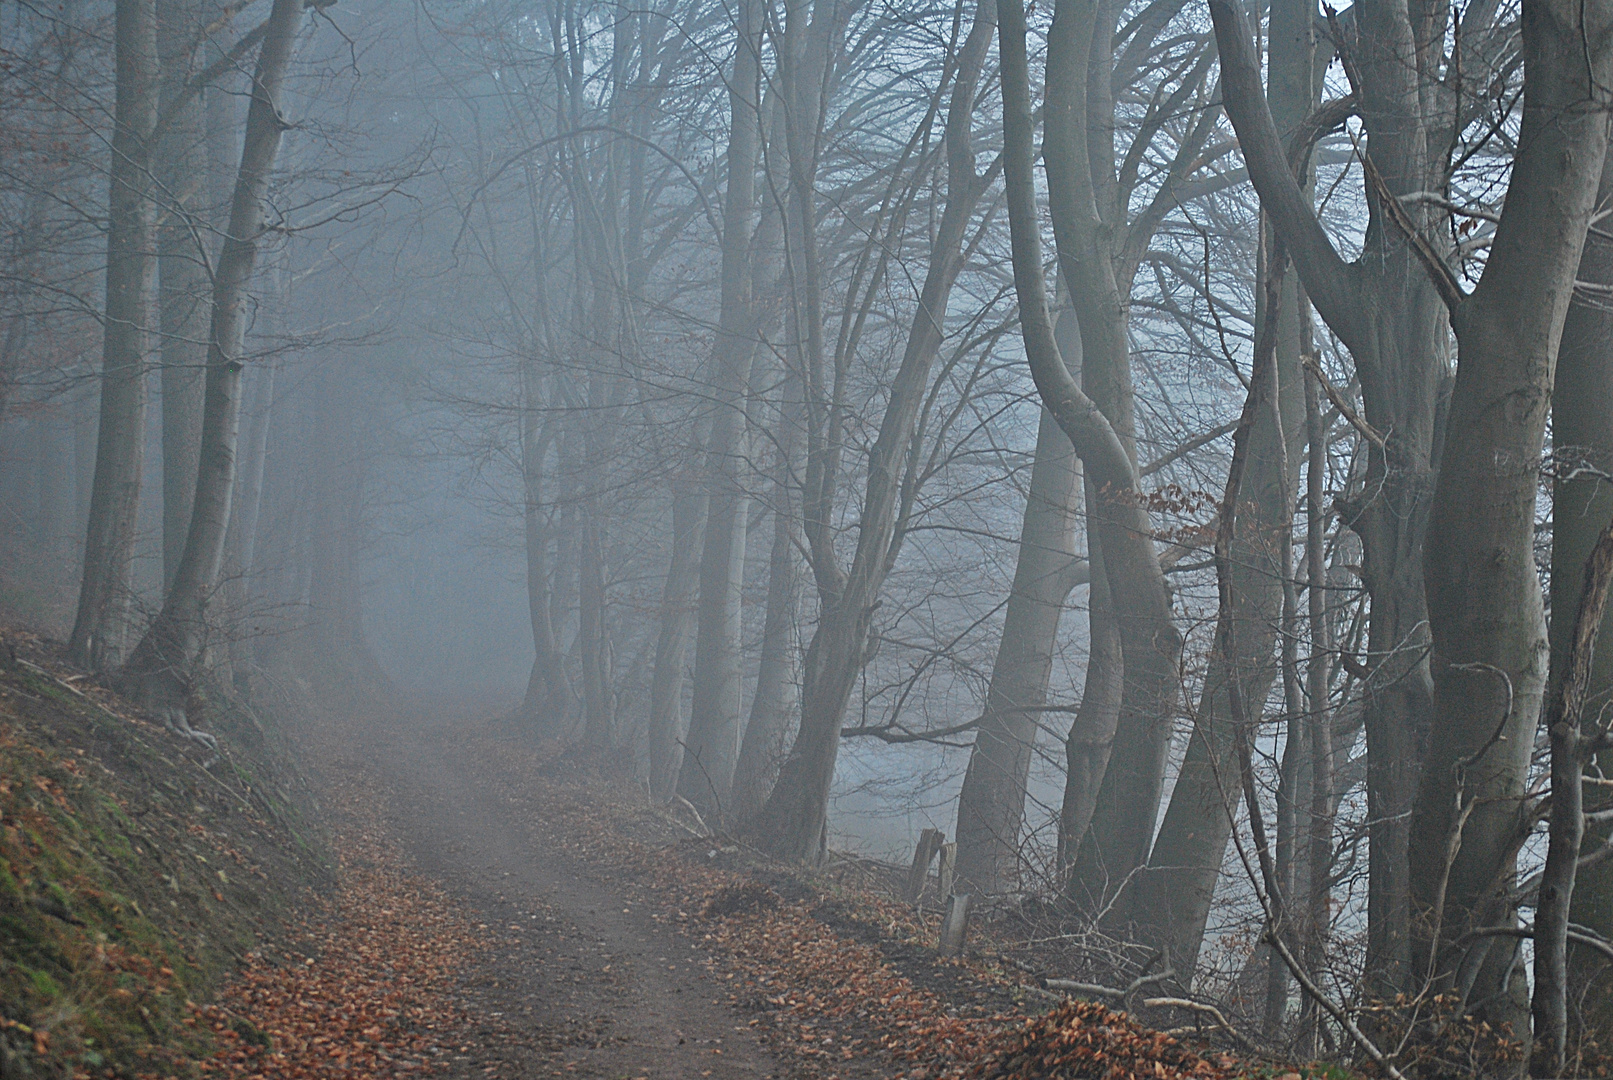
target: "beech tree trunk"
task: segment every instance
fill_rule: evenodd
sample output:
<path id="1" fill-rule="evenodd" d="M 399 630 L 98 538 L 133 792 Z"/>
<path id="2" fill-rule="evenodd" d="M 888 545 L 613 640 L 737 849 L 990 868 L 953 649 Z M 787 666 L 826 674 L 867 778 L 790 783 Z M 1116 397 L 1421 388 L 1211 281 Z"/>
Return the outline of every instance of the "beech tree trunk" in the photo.
<path id="1" fill-rule="evenodd" d="M 201 210 L 208 164 L 202 95 L 188 91 L 184 84 L 195 74 L 193 46 L 201 23 L 201 11 L 195 0 L 157 0 L 162 112 L 169 115 L 153 161 L 161 193 L 158 236 L 161 357 L 163 542 L 163 587 L 171 587 L 182 555 L 189 524 L 199 463 L 210 299 L 206 222 Z"/>
<path id="2" fill-rule="evenodd" d="M 1508 193 L 1486 267 L 1475 292 L 1453 303 L 1459 363 L 1427 540 L 1441 555 L 1424 563 L 1436 685 L 1433 732 L 1411 823 L 1413 961 L 1421 977 L 1464 1000 L 1486 1000 L 1485 1018 L 1525 1027 L 1520 1003 L 1509 998 L 1513 937 L 1464 938 L 1470 929 L 1508 924 L 1516 917 L 1508 900 L 1516 852 L 1525 828 L 1522 796 L 1547 673 L 1548 648 L 1541 592 L 1533 555 L 1538 468 L 1561 335 L 1608 145 L 1607 88 L 1613 80 L 1613 11 L 1583 8 L 1569 0 L 1525 0 L 1521 15 L 1525 107 Z"/>
<path id="3" fill-rule="evenodd" d="M 546 463 L 553 440 L 549 425 L 541 419 L 542 402 L 537 389 L 537 373 L 529 369 L 523 371 L 523 391 L 527 407 L 522 419 L 522 443 L 523 513 L 528 611 L 533 638 L 534 656 L 521 713 L 540 730 L 562 730 L 576 705 L 576 695 L 565 669 L 553 618 L 553 572 L 550 562 L 552 508 L 545 503 Z"/>
<path id="4" fill-rule="evenodd" d="M 1558 460 L 1554 482 L 1550 610 L 1551 697 L 1563 677 L 1583 586 L 1583 571 L 1600 532 L 1613 520 L 1613 487 L 1593 470 L 1613 474 L 1613 311 L 1601 297 L 1576 297 L 1568 312 L 1562 334 L 1552 398 L 1553 456 Z M 1570 942 L 1567 954 L 1575 998 L 1583 1003 L 1584 1015 L 1574 1018 L 1605 1046 L 1613 1039 L 1613 966 L 1599 950 Z M 1578 871 L 1569 920 L 1606 937 L 1613 936 L 1613 862 L 1603 861 Z M 1576 279 L 1594 285 L 1613 286 L 1613 241 L 1595 231 L 1588 235 Z M 1613 689 L 1613 638 L 1605 616 L 1599 646 L 1591 665 L 1584 699 L 1603 703 Z M 1610 841 L 1610 828 L 1604 824 L 1587 828 L 1584 855 L 1599 850 Z M 1604 207 L 1613 196 L 1613 170 L 1604 165 L 1597 204 Z M 1598 788 L 1587 794 L 1587 811 L 1605 810 L 1612 800 Z M 1613 761 L 1605 751 L 1596 760 L 1605 775 Z"/>
<path id="5" fill-rule="evenodd" d="M 1163 756 L 1176 706 L 1177 663 L 1181 640 L 1172 623 L 1148 516 L 1137 494 L 1140 478 L 1128 438 L 1064 368 L 1049 313 L 1034 190 L 1034 155 L 1024 11 L 1016 0 L 998 0 L 1004 105 L 1004 170 L 1015 281 L 1027 358 L 1038 393 L 1078 452 L 1095 491 L 1103 494 L 1088 510 L 1097 523 L 1107 581 L 1113 595 L 1129 699 L 1123 697 L 1114 744 L 1090 827 L 1078 850 L 1072 889 L 1083 904 L 1120 883 L 1111 872 L 1144 859 L 1163 777 Z M 1086 79 L 1076 77 L 1090 48 L 1094 21 L 1066 8 L 1054 17 L 1060 63 L 1050 62 L 1048 143 L 1050 178 L 1062 169 L 1082 167 L 1072 157 L 1073 118 L 1087 115 L 1081 101 Z M 1121 376 L 1113 361 L 1124 345 L 1111 339 L 1116 320 L 1078 306 L 1084 349 L 1084 383 L 1092 378 L 1099 353 L 1107 353 L 1094 384 L 1112 390 Z M 1076 236 L 1068 235 L 1068 245 L 1061 239 L 1061 270 L 1070 277 L 1072 297 L 1087 292 L 1088 278 L 1095 272 L 1099 289 L 1112 266 L 1106 259 L 1076 275 Z M 1127 806 L 1145 819 L 1125 821 L 1122 811 Z M 1055 215 L 1055 235 L 1062 215 L 1071 224 L 1068 205 Z M 1104 296 L 1117 296 L 1111 272 Z"/>
<path id="6" fill-rule="evenodd" d="M 276 0 L 256 65 L 240 167 L 232 204 L 229 229 L 216 271 L 206 373 L 205 404 L 194 506 L 180 563 L 158 618 L 138 645 L 120 677 L 150 708 L 181 720 L 207 638 L 207 608 L 219 581 L 236 480 L 245 338 L 250 288 L 264 226 L 265 203 L 270 175 L 285 126 L 279 110 L 281 90 L 303 11 L 300 0 Z"/>
<path id="7" fill-rule="evenodd" d="M 720 314 L 711 366 L 713 411 L 705 455 L 706 518 L 699 575 L 693 703 L 676 790 L 711 821 L 719 821 L 726 806 L 738 749 L 742 694 L 739 649 L 740 608 L 748 502 L 743 491 L 746 401 L 756 344 L 752 236 L 756 218 L 755 176 L 760 150 L 760 59 L 764 14 L 757 0 L 746 0 L 738 9 L 734 68 L 729 83 L 730 127 L 723 223 Z"/>
<path id="8" fill-rule="evenodd" d="M 801 726 L 772 793 L 751 828 L 764 848 L 780 858 L 812 864 L 818 862 L 826 846 L 828 802 L 847 703 L 857 677 L 864 665 L 874 605 L 900 543 L 896 522 L 902 467 L 927 390 L 930 369 L 941 345 L 943 316 L 962 263 L 962 242 L 971 217 L 990 177 L 976 174 L 973 147 L 973 96 L 991 37 L 990 7 L 982 2 L 959 55 L 946 121 L 947 189 L 944 208 L 931 242 L 926 275 L 871 455 L 855 554 L 849 572 L 832 565 L 832 545 L 813 539 L 820 599 L 820 616 L 804 660 Z M 792 170 L 800 164 L 802 154 L 791 153 Z M 812 524 L 821 530 L 824 524 L 820 516 Z"/>
<path id="9" fill-rule="evenodd" d="M 699 561 L 708 499 L 698 481 L 675 480 L 672 501 L 672 559 L 664 582 L 658 639 L 652 676 L 649 724 L 651 797 L 659 804 L 672 799 L 684 754 L 683 691 L 689 646 L 693 634 L 698 582 Z"/>
<path id="10" fill-rule="evenodd" d="M 1262 409 L 1255 419 L 1233 544 L 1231 565 L 1236 657 L 1213 652 L 1189 744 L 1147 866 L 1121 916 L 1138 939 L 1166 948 L 1174 969 L 1185 977 L 1194 970 L 1235 815 L 1238 787 L 1234 780 L 1229 679 L 1238 678 L 1244 702 L 1264 703 L 1276 672 L 1275 650 L 1283 586 L 1281 546 L 1287 544 L 1292 510 L 1290 495 L 1304 438 L 1301 354 L 1312 347 L 1299 309 L 1305 300 L 1291 275 L 1283 279 L 1277 329 L 1277 393 L 1273 408 Z M 1269 69 L 1273 119 L 1283 133 L 1293 132 L 1304 120 L 1315 102 L 1313 14 L 1306 4 L 1280 0 L 1271 6 Z"/>
<path id="11" fill-rule="evenodd" d="M 131 627 L 131 565 L 144 459 L 147 366 L 152 348 L 151 334 L 156 266 L 155 208 L 151 196 L 152 138 L 159 106 L 156 0 L 119 0 L 115 7 L 116 99 L 111 154 L 103 356 L 98 435 L 79 600 L 67 651 L 76 665 L 99 670 L 117 665 Z"/>
<path id="12" fill-rule="evenodd" d="M 1066 776 L 1057 834 L 1057 852 L 1060 896 L 1072 897 L 1076 856 L 1089 825 L 1113 745 L 1123 689 L 1124 666 L 1118 625 L 1114 613 L 1100 539 L 1094 522 L 1089 518 L 1085 529 L 1090 570 L 1088 656 L 1081 703 L 1065 740 Z M 1089 479 L 1083 483 L 1088 506 L 1095 495 Z"/>
<path id="13" fill-rule="evenodd" d="M 1088 830 L 1076 854 L 1071 893 L 1077 903 L 1098 905 L 1145 862 L 1153 833 L 1179 697 L 1181 636 L 1175 626 L 1140 489 L 1128 337 L 1128 299 L 1120 284 L 1130 280 L 1115 258 L 1112 224 L 1121 211 L 1113 208 L 1106 223 L 1101 210 L 1113 170 L 1112 136 L 1092 120 L 1112 115 L 1113 107 L 1088 96 L 1107 93 L 1108 78 L 1094 77 L 1093 60 L 1110 63 L 1116 10 L 1097 0 L 1066 0 L 1056 6 L 1048 47 L 1044 152 L 1059 268 L 1077 315 L 1084 349 L 1080 389 L 1063 369 L 1050 328 L 1045 355 L 1031 357 L 1038 390 L 1076 447 L 1095 485 L 1096 499 L 1087 509 L 1099 530 L 1123 658 L 1124 682 L 1116 733 Z M 1105 435 L 1069 401 L 1072 390 L 1100 411 Z M 1028 300 L 1015 251 L 1015 275 L 1023 311 Z M 1093 461 L 1089 454 L 1106 455 L 1117 446 L 1126 460 Z M 1039 349 L 1026 329 L 1026 352 Z M 1045 310 L 1045 283 L 1036 275 Z"/>
<path id="14" fill-rule="evenodd" d="M 959 797 L 956 837 L 959 890 L 979 897 L 1014 890 L 1020 885 L 1020 840 L 1031 759 L 1042 720 L 1061 614 L 1080 565 L 1073 542 L 1083 474 L 1073 447 L 1046 409 L 1041 412 L 1013 582 L 982 716 Z M 1072 313 L 1060 316 L 1060 342 L 1065 361 L 1077 378 L 1081 367 L 1080 341 Z"/>
<path id="15" fill-rule="evenodd" d="M 800 529 L 791 480 L 799 428 L 799 380 L 786 375 L 784 382 L 785 410 L 776 438 L 777 455 L 772 492 L 773 537 L 769 555 L 768 588 L 756 684 L 736 768 L 731 797 L 734 820 L 745 821 L 759 813 L 771 792 L 783 760 L 790 721 L 798 702 L 799 651 L 798 626 L 802 581 L 798 543 Z"/>
<path id="16" fill-rule="evenodd" d="M 1369 455 L 1363 498 L 1337 501 L 1337 510 L 1363 543 L 1362 577 L 1372 602 L 1367 646 L 1370 675 L 1364 680 L 1369 838 L 1367 993 L 1385 997 L 1408 987 L 1411 973 L 1409 818 L 1428 735 L 1433 690 L 1428 664 L 1428 615 L 1423 584 L 1423 544 L 1432 491 L 1439 400 L 1448 387 L 1449 333 L 1447 310 L 1423 263 L 1376 198 L 1368 199 L 1370 218 L 1360 259 L 1344 263 L 1290 170 L 1282 138 L 1268 111 L 1247 20 L 1230 0 L 1209 0 L 1221 62 L 1223 102 L 1264 209 L 1319 314 L 1349 350 L 1360 378 L 1365 418 L 1384 439 Z M 1381 0 L 1363 0 L 1338 21 L 1354 66 L 1366 149 L 1391 197 L 1443 189 L 1445 162 L 1432 148 L 1448 145 L 1453 105 L 1440 67 L 1446 23 L 1438 19 L 1412 21 L 1406 7 Z M 1402 203 L 1405 214 L 1436 251 L 1442 243 L 1444 212 L 1414 201 Z M 1464 80 L 1487 78 L 1486 58 L 1471 41 L 1476 33 L 1462 36 Z"/>
<path id="17" fill-rule="evenodd" d="M 249 685 L 246 676 L 255 654 L 255 639 L 261 628 L 253 623 L 252 605 L 257 598 L 254 582 L 268 453 L 268 439 L 274 408 L 277 365 L 269 364 L 258 369 L 255 378 L 250 379 L 245 406 L 246 426 L 242 451 L 243 466 L 239 480 L 240 493 L 232 500 L 231 519 L 228 531 L 225 573 L 235 575 L 229 585 L 232 624 L 231 661 L 236 687 L 245 691 Z M 279 301 L 286 302 L 290 299 L 283 289 Z"/>

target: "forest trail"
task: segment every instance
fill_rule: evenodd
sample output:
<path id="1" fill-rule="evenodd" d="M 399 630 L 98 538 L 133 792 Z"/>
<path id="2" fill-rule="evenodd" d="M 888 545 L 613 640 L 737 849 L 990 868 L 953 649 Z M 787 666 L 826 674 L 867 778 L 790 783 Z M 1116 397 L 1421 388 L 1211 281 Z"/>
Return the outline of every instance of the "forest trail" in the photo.
<path id="1" fill-rule="evenodd" d="M 498 932 L 498 941 L 463 972 L 464 1008 L 478 1028 L 454 1071 L 462 1075 L 748 1080 L 781 1074 L 744 1017 L 723 1003 L 718 984 L 705 973 L 703 952 L 688 937 L 653 920 L 649 909 L 595 869 L 567 856 L 464 752 L 464 727 L 445 721 L 424 720 L 371 730 L 373 756 L 361 765 L 348 754 L 327 764 L 326 770 L 373 769 L 386 790 L 395 793 L 384 820 L 424 876 L 438 880 L 465 917 Z"/>

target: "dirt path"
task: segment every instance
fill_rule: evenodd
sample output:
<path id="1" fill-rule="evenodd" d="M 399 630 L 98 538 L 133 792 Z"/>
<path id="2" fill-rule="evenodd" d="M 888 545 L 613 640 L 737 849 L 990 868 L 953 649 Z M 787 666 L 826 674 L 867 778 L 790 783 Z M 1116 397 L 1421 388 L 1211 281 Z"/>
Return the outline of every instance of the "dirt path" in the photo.
<path id="1" fill-rule="evenodd" d="M 656 1078 L 743 1080 L 784 1075 L 743 1015 L 720 1003 L 726 996 L 701 963 L 704 955 L 688 938 L 654 921 L 644 907 L 557 849 L 538 823 L 523 820 L 517 808 L 455 751 L 455 726 L 441 723 L 392 729 L 364 759 L 392 795 L 387 824 L 425 874 L 439 881 L 468 917 L 485 924 L 501 944 L 466 975 L 462 1003 L 481 1028 L 455 1055 L 455 1073 L 468 1076 Z"/>

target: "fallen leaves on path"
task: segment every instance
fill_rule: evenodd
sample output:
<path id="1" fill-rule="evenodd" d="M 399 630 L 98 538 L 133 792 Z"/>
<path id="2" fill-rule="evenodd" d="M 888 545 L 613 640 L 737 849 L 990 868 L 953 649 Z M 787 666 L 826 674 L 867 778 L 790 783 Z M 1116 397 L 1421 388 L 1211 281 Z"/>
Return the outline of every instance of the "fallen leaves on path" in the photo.
<path id="1" fill-rule="evenodd" d="M 794 878 L 805 896 L 789 900 L 744 873 L 718 867 L 719 841 L 655 842 L 656 813 L 630 797 L 582 779 L 555 780 L 540 752 L 489 740 L 476 745 L 483 774 L 502 782 L 509 796 L 530 805 L 558 848 L 602 875 L 632 879 L 657 920 L 673 922 L 707 948 L 713 978 L 730 987 L 730 1002 L 762 1012 L 751 1024 L 766 1027 L 774 1047 L 795 1057 L 796 1072 L 833 1079 L 850 1070 L 866 1075 L 870 1058 L 906 1080 L 1225 1080 L 1245 1073 L 1231 1057 L 1206 1058 L 1102 1005 L 1069 1001 L 1037 1016 L 1042 997 L 1028 1008 L 1013 1004 L 1025 996 L 1020 976 L 934 954 L 939 921 L 893 900 L 833 883 Z"/>
<path id="2" fill-rule="evenodd" d="M 452 998 L 463 970 L 479 951 L 478 929 L 458 916 L 440 888 L 410 872 L 395 842 L 385 833 L 380 816 L 384 794 L 359 779 L 350 779 L 338 790 L 336 848 L 340 860 L 339 889 L 326 910 L 308 913 L 282 949 L 256 951 L 226 988 L 218 1004 L 197 1009 L 193 1021 L 212 1030 L 221 1049 L 203 1068 L 217 1075 L 246 1078 L 359 1078 L 427 1075 L 451 1065 L 457 1050 L 455 1035 L 468 1021 Z"/>

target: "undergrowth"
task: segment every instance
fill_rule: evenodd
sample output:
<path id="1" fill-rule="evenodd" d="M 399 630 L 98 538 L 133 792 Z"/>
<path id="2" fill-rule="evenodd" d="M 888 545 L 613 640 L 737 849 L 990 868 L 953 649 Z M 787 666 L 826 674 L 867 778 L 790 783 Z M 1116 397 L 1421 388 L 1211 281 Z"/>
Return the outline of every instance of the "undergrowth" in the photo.
<path id="1" fill-rule="evenodd" d="M 207 998 L 224 971 L 255 946 L 263 927 L 276 925 L 303 884 L 328 879 L 322 848 L 297 810 L 296 775 L 259 719 L 242 705 L 209 705 L 205 722 L 226 748 L 216 761 L 142 717 L 125 703 L 59 664 L 51 645 L 14 631 L 0 643 L 0 1080 L 16 1077 L 164 1077 L 194 1075 L 193 1062 L 208 1053 L 210 1035 L 195 1023 L 192 1000 Z"/>

